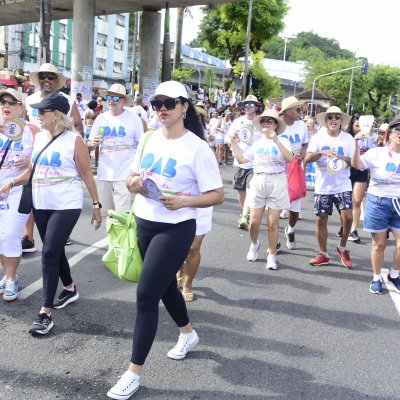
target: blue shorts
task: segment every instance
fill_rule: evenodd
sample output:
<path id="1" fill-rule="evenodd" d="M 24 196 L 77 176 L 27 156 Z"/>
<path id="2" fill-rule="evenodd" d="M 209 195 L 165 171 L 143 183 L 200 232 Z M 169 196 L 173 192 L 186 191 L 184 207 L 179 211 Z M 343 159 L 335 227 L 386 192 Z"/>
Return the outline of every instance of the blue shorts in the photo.
<path id="1" fill-rule="evenodd" d="M 314 194 L 314 212 L 316 215 L 325 214 L 332 215 L 333 208 L 333 204 L 335 205 L 338 211 L 345 209 L 352 209 L 352 192 L 351 191 L 335 194 Z"/>
<path id="2" fill-rule="evenodd" d="M 394 199 L 385 197 L 379 197 L 369 193 L 366 194 L 366 203 L 364 219 L 364 231 L 376 233 L 385 232 L 389 228 L 393 231 L 400 231 L 400 216 L 397 212 L 393 204 Z"/>

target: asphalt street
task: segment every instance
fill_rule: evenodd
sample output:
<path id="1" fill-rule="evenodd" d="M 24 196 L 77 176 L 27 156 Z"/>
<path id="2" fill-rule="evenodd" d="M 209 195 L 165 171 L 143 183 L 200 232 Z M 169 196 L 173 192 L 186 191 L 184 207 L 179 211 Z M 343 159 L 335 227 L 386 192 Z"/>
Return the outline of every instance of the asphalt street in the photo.
<path id="1" fill-rule="evenodd" d="M 399 295 L 385 289 L 381 296 L 369 294 L 371 276 L 369 235 L 359 230 L 362 244 L 348 243 L 354 266 L 351 271 L 343 267 L 335 250 L 339 221 L 337 213 L 332 216 L 329 225 L 329 249 L 332 264 L 321 267 L 310 266 L 308 262 L 316 253 L 315 220 L 312 211 L 312 191 L 308 191 L 296 230 L 297 249 L 292 251 L 286 249 L 283 231 L 286 221 L 281 219 L 280 234 L 282 249 L 278 257 L 279 269 L 275 271 L 266 270 L 266 227 L 263 223 L 260 239 L 262 249 L 256 262 L 247 262 L 246 256 L 250 242 L 246 231 L 240 230 L 235 226 L 240 212 L 236 194 L 231 187 L 233 171 L 230 167 L 221 167 L 226 189 L 224 204 L 215 208 L 212 231 L 203 242 L 201 266 L 194 284 L 194 301 L 188 304 L 190 318 L 200 337 L 200 344 L 181 362 L 166 358 L 167 351 L 176 343 L 178 332 L 164 308 L 160 306 L 159 329 L 151 352 L 145 366 L 140 388 L 133 398 L 142 399 L 235 400 L 289 399 L 386 400 L 399 399 L 399 366 L 400 320 Z M 32 337 L 27 331 L 41 305 L 41 282 L 40 251 L 23 257 L 19 272 L 21 295 L 15 302 L 0 302 L 0 399 L 9 400 L 79 399 L 92 400 L 106 399 L 106 393 L 127 367 L 130 358 L 132 331 L 135 314 L 135 284 L 119 281 L 101 264 L 101 257 L 106 248 L 105 225 L 96 233 L 90 223 L 91 203 L 86 193 L 84 211 L 72 235 L 72 245 L 67 248 L 72 267 L 72 273 L 80 295 L 79 301 L 53 313 L 55 326 L 47 337 Z M 385 258 L 385 267 L 389 268 L 394 242 L 390 239 Z M 36 234 L 37 246 L 42 246 Z"/>

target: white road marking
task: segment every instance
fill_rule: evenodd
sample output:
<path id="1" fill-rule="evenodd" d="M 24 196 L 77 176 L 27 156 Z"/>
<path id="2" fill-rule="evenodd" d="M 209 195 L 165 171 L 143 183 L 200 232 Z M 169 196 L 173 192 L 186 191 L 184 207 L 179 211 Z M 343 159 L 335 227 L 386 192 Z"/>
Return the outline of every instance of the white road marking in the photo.
<path id="1" fill-rule="evenodd" d="M 396 293 L 393 288 L 393 285 L 390 283 L 388 283 L 387 276 L 390 270 L 386 269 L 382 269 L 381 271 L 381 275 L 390 295 L 397 311 L 400 317 L 400 294 Z"/>
<path id="2" fill-rule="evenodd" d="M 93 253 L 98 250 L 104 248 L 108 244 L 108 240 L 109 239 L 105 238 L 95 243 L 89 247 L 76 254 L 69 260 L 70 268 L 74 267 L 76 265 L 84 258 L 88 255 Z M 18 297 L 20 299 L 26 299 L 37 291 L 41 289 L 43 285 L 43 281 L 41 277 L 40 279 L 39 279 L 20 291 L 19 290 Z"/>

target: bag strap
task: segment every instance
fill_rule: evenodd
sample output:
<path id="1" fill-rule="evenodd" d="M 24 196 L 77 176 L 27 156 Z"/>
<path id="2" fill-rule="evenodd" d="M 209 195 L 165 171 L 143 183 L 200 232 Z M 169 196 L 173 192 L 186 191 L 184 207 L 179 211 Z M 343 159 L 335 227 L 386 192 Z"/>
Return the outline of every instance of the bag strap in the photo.
<path id="1" fill-rule="evenodd" d="M 64 132 L 62 132 L 56 136 L 53 137 L 44 147 L 38 154 L 33 164 L 30 176 L 28 182 L 29 183 L 31 183 L 36 167 L 37 162 L 38 162 L 40 156 L 56 139 Z"/>
<path id="2" fill-rule="evenodd" d="M 7 154 L 11 146 L 12 140 L 10 140 L 6 148 L 2 158 L 0 162 L 0 170 L 5 160 Z"/>

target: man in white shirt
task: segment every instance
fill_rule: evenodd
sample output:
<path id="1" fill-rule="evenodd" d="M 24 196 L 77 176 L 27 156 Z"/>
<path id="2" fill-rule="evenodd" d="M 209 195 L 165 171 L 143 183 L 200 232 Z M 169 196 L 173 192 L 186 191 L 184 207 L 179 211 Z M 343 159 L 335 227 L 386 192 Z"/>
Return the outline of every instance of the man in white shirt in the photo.
<path id="1" fill-rule="evenodd" d="M 147 131 L 148 127 L 147 128 L 149 119 L 146 110 L 145 110 L 142 105 L 143 101 L 142 97 L 136 96 L 133 101 L 134 105 L 131 107 L 127 108 L 127 110 L 138 115 L 142 120 L 143 122 L 143 127 L 144 131 Z"/>
<path id="2" fill-rule="evenodd" d="M 131 207 L 131 195 L 126 186 L 125 182 L 140 138 L 144 132 L 141 118 L 137 115 L 126 110 L 125 107 L 131 107 L 133 104 L 133 98 L 127 95 L 125 87 L 119 84 L 113 84 L 109 89 L 100 93 L 103 98 L 107 101 L 108 110 L 97 117 L 94 121 L 87 144 L 90 151 L 99 146 L 99 158 L 97 172 L 97 188 L 103 205 L 102 212 L 105 217 L 108 209 L 114 209 L 120 212 L 129 212 Z"/>
<path id="3" fill-rule="evenodd" d="M 81 119 L 81 121 L 84 121 L 85 117 L 85 113 L 87 109 L 87 101 L 82 99 L 82 95 L 81 93 L 77 93 L 76 96 L 76 102 L 77 106 Z"/>

